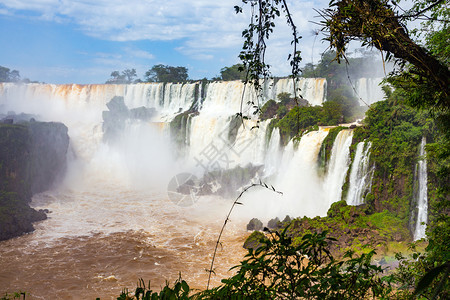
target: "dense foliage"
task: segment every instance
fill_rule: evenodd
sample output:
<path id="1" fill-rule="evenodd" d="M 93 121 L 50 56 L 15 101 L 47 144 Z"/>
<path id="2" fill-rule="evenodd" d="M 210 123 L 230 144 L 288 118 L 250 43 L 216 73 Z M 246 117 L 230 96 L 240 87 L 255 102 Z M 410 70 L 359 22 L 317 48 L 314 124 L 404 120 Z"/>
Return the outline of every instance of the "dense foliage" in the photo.
<path id="1" fill-rule="evenodd" d="M 243 65 L 241 64 L 236 64 L 230 67 L 225 67 L 220 70 L 220 77 L 213 78 L 213 80 L 223 80 L 225 81 L 240 80 L 244 81 L 246 79 L 246 75 L 247 73 Z"/>
<path id="2" fill-rule="evenodd" d="M 339 103 L 335 101 L 327 101 L 321 106 L 310 106 L 306 100 L 296 101 L 287 93 L 282 93 L 277 96 L 279 101 L 270 100 L 266 102 L 260 111 L 260 118 L 264 120 L 269 118 L 273 118 L 269 126 L 268 133 L 269 137 L 274 128 L 279 128 L 282 144 L 286 144 L 292 137 L 300 136 L 306 131 L 312 129 L 317 129 L 317 126 L 332 125 L 337 125 L 349 120 L 344 118 L 343 106 Z"/>
<path id="3" fill-rule="evenodd" d="M 179 66 L 177 67 L 159 64 L 155 65 L 145 73 L 145 81 L 150 82 L 171 82 L 175 83 L 187 81 L 188 77 L 188 68 Z"/>
<path id="4" fill-rule="evenodd" d="M 110 76 L 112 77 L 106 81 L 106 84 L 123 84 L 136 83 L 140 81 L 139 79 L 134 79 L 137 77 L 136 70 L 134 69 L 127 69 L 121 72 L 117 71 L 113 71 Z"/>
<path id="5" fill-rule="evenodd" d="M 20 81 L 20 76 L 19 71 L 15 70 L 10 70 L 10 69 L 6 67 L 0 66 L 0 82 L 15 82 Z"/>
<path id="6" fill-rule="evenodd" d="M 328 237 L 326 232 L 305 234 L 294 247 L 291 238 L 284 232 L 269 232 L 267 237 L 260 238 L 260 247 L 256 249 L 250 248 L 241 264 L 232 268 L 237 270 L 236 275 L 222 281 L 222 285 L 212 289 L 197 293 L 191 290 L 186 282 L 180 279 L 172 287 L 168 284 L 158 293 L 146 288 L 141 281 L 133 296 L 125 290 L 117 300 L 140 299 L 343 299 L 373 297 L 387 299 L 391 289 L 389 282 L 380 276 L 383 269 L 370 263 L 374 253 L 373 251 L 366 254 L 356 255 L 350 251 L 346 253 L 343 260 L 336 261 L 328 248 L 335 240 Z"/>

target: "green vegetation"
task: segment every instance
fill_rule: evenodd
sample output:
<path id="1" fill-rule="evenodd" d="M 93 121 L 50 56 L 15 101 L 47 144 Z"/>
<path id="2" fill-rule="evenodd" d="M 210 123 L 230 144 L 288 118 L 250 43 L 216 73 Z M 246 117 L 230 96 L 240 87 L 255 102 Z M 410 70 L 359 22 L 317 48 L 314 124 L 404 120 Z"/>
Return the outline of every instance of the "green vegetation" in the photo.
<path id="1" fill-rule="evenodd" d="M 246 71 L 243 65 L 241 64 L 236 64 L 230 67 L 225 67 L 220 70 L 221 75 L 212 79 L 213 80 L 222 80 L 227 81 L 238 80 L 245 81 L 246 77 Z"/>
<path id="2" fill-rule="evenodd" d="M 383 269 L 370 263 L 374 254 L 373 250 L 366 254 L 356 255 L 351 251 L 346 252 L 342 260 L 336 261 L 329 249 L 329 245 L 333 243 L 335 239 L 327 237 L 327 232 L 305 234 L 295 246 L 285 230 L 281 232 L 268 232 L 268 238 L 264 237 L 259 240 L 260 246 L 256 251 L 251 247 L 240 265 L 234 267 L 237 274 L 227 279 L 223 279 L 221 285 L 215 288 L 195 293 L 186 282 L 180 279 L 176 281 L 172 288 L 168 283 L 159 294 L 144 286 L 142 280 L 133 296 L 126 290 L 119 296 L 118 300 L 139 299 L 348 299 L 352 298 L 361 299 L 368 297 L 376 297 L 380 299 L 388 299 L 392 290 L 389 280 L 381 277 Z"/>
<path id="3" fill-rule="evenodd" d="M 177 67 L 159 64 L 155 65 L 145 73 L 145 82 L 171 82 L 173 83 L 186 82 L 188 78 L 188 68 L 179 66 Z"/>
<path id="4" fill-rule="evenodd" d="M 294 219 L 282 226 L 288 228 L 288 233 L 293 239 L 294 245 L 300 242 L 304 234 L 317 233 L 324 231 L 329 232 L 329 237 L 335 238 L 336 242 L 329 249 L 335 257 L 342 257 L 348 249 L 360 253 L 366 253 L 374 248 L 382 254 L 385 254 L 390 243 L 404 241 L 410 239 L 410 234 L 407 228 L 403 226 L 402 220 L 397 217 L 389 211 L 371 214 L 367 206 L 348 206 L 344 200 L 332 204 L 325 217 L 320 217 L 310 218 L 306 217 Z"/>
<path id="5" fill-rule="evenodd" d="M 12 70 L 12 72 L 9 68 L 1 66 L 0 67 L 0 82 L 15 82 L 20 81 L 20 76 L 19 71 L 15 70 Z"/>
<path id="6" fill-rule="evenodd" d="M 289 93 L 282 93 L 278 95 L 279 103 L 272 100 L 267 101 L 260 111 L 260 118 L 264 120 L 270 118 L 274 118 L 269 125 L 268 131 L 270 135 L 274 128 L 280 128 L 281 144 L 286 145 L 288 141 L 294 137 L 301 135 L 310 129 L 317 126 L 336 125 L 344 121 L 342 114 L 342 106 L 335 102 L 328 101 L 323 104 L 323 106 L 311 106 L 305 101 L 300 101 L 298 107 L 294 98 L 291 98 Z"/>
<path id="7" fill-rule="evenodd" d="M 410 213 L 413 209 L 413 186 L 415 167 L 418 155 L 418 148 L 424 135 L 430 143 L 436 139 L 437 134 L 433 119 L 425 112 L 419 112 L 405 104 L 405 93 L 400 88 L 393 92 L 388 88 L 384 88 L 389 96 L 386 100 L 373 104 L 366 114 L 363 127 L 355 128 L 353 152 L 357 143 L 366 139 L 372 142 L 370 163 L 375 165 L 375 171 L 373 176 L 371 193 L 366 198 L 366 202 L 374 212 L 388 210 L 404 221 L 402 226 L 407 227 L 410 219 Z M 432 179 L 429 184 L 434 185 Z M 427 163 L 432 166 L 432 162 Z M 429 197 L 431 202 L 433 197 Z"/>
<path id="8" fill-rule="evenodd" d="M 339 126 L 337 127 L 331 128 L 328 133 L 328 134 L 322 143 L 319 153 L 319 165 L 322 170 L 325 171 L 325 168 L 329 161 L 331 156 L 331 153 L 334 142 L 339 132 L 345 128 L 346 127 Z"/>
<path id="9" fill-rule="evenodd" d="M 384 77 L 381 67 L 381 61 L 376 60 L 373 52 L 367 52 L 359 50 L 363 55 L 359 57 L 347 57 L 348 65 L 338 63 L 335 59 L 337 53 L 331 50 L 323 53 L 320 62 L 315 66 L 310 63 L 305 66 L 302 73 L 302 77 L 310 78 L 311 77 L 321 77 L 327 79 L 327 102 L 333 102 L 340 105 L 340 114 L 346 122 L 352 121 L 358 118 L 362 118 L 367 107 L 359 105 L 359 102 L 353 91 L 355 87 L 356 79 L 363 78 Z"/>
<path id="10" fill-rule="evenodd" d="M 372 157 L 377 157 L 374 184 L 371 192 L 366 198 L 367 205 L 374 209 L 371 213 L 387 210 L 404 224 L 407 222 L 412 189 L 411 177 L 417 155 L 417 139 L 434 131 L 433 138 L 428 140 L 427 155 L 430 175 L 429 179 L 430 217 L 427 234 L 429 242 L 422 260 L 418 262 L 411 261 L 411 266 L 421 280 L 413 283 L 417 288 L 417 293 L 425 297 L 447 299 L 449 295 L 448 275 L 450 270 L 448 245 L 450 222 L 450 200 L 448 195 L 450 167 L 450 89 L 450 79 L 448 37 L 448 19 L 450 12 L 446 1 L 416 0 L 411 10 L 403 12 L 397 9 L 399 1 L 389 0 L 372 0 L 368 1 L 346 0 L 332 0 L 328 8 L 318 12 L 323 19 L 322 26 L 338 63 L 344 59 L 348 63 L 347 50 L 348 44 L 355 40 L 360 41 L 362 45 L 384 51 L 387 60 L 394 58 L 400 67 L 397 71 L 389 76 L 388 81 L 397 89 L 396 94 L 402 93 L 402 103 L 395 102 L 396 95 L 388 95 L 389 101 L 380 104 L 367 115 L 367 128 L 355 133 L 355 140 L 360 142 L 362 137 L 369 137 L 372 142 Z M 298 76 L 300 57 L 296 50 L 299 40 L 296 27 L 285 1 L 276 0 L 271 2 L 261 1 L 256 4 L 248 29 L 243 32 L 244 44 L 240 58 L 248 67 L 253 81 L 268 75 L 268 65 L 263 61 L 267 49 L 265 42 L 273 32 L 274 20 L 283 13 L 292 31 L 294 55 L 289 55 L 293 77 Z M 411 32 L 422 35 L 422 39 L 413 40 L 406 29 L 406 21 L 425 19 L 420 28 Z M 414 110 L 405 106 L 405 104 L 430 111 L 435 122 L 428 122 L 426 117 L 420 118 Z M 243 7 L 234 7 L 238 13 L 243 11 Z M 380 135 L 389 138 L 385 144 Z M 405 290 L 405 295 L 412 296 L 409 290 Z M 383 115 L 379 119 L 376 115 L 377 111 Z M 378 126 L 379 133 L 370 125 Z M 417 41 L 426 41 L 421 46 Z"/>
<path id="11" fill-rule="evenodd" d="M 16 299 L 20 300 L 21 299 L 25 300 L 26 293 L 24 292 L 16 292 L 14 293 L 9 293 L 11 294 L 5 293 L 3 297 L 2 295 L 0 298 L 0 300 L 12 300 Z M 22 297 L 23 295 L 23 299 Z"/>
<path id="12" fill-rule="evenodd" d="M 137 77 L 136 70 L 134 69 L 127 69 L 121 72 L 117 71 L 113 71 L 110 76 L 112 77 L 106 81 L 106 84 L 122 84 L 137 83 L 141 81 L 138 79 L 134 79 Z"/>

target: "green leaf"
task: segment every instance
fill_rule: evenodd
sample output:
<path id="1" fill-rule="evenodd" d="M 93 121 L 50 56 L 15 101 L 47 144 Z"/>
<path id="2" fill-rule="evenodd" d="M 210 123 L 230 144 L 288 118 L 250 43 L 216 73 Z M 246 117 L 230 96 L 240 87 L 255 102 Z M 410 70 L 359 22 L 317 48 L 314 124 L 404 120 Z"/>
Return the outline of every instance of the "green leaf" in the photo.
<path id="1" fill-rule="evenodd" d="M 189 286 L 186 282 L 186 281 L 183 280 L 181 283 L 181 284 L 183 291 L 188 292 L 189 290 Z"/>
<path id="2" fill-rule="evenodd" d="M 447 263 L 432 269 L 425 274 L 418 283 L 416 289 L 414 293 L 415 295 L 419 295 L 430 286 L 434 279 L 441 273 L 447 269 L 450 269 L 450 264 L 448 263 Z"/>

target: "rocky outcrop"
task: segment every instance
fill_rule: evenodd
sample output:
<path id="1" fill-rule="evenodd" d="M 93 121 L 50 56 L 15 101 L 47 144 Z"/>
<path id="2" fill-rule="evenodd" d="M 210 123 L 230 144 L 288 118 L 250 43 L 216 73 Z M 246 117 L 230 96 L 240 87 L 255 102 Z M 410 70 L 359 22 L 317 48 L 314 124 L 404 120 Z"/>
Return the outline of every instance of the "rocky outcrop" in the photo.
<path id="1" fill-rule="evenodd" d="M 287 235 L 292 238 L 293 243 L 301 242 L 301 237 L 306 234 L 317 233 L 324 231 L 328 231 L 328 236 L 335 240 L 330 242 L 330 250 L 335 257 L 340 257 L 348 250 L 353 250 L 357 252 L 361 252 L 366 251 L 366 248 L 375 249 L 382 253 L 387 251 L 390 245 L 395 245 L 395 243 L 412 241 L 407 228 L 401 228 L 401 221 L 388 211 L 372 214 L 368 210 L 367 205 L 353 206 L 347 205 L 343 200 L 333 204 L 327 213 L 327 217 L 318 217 L 312 218 L 304 217 L 291 220 L 288 216 L 281 222 L 276 218 L 271 220 L 267 227 L 271 227 L 271 231 L 281 231 L 286 230 Z M 244 247 L 254 247 L 258 239 L 252 234 L 247 240 Z"/>
<path id="2" fill-rule="evenodd" d="M 262 232 L 258 231 L 253 231 L 251 235 L 248 237 L 243 246 L 243 248 L 248 249 L 252 249 L 256 251 L 258 248 L 262 246 L 262 241 L 267 240 L 266 236 Z"/>
<path id="3" fill-rule="evenodd" d="M 234 198 L 238 196 L 240 189 L 250 184 L 254 178 L 256 178 L 262 170 L 262 166 L 257 166 L 249 164 L 243 167 L 237 166 L 231 169 L 211 171 L 206 173 L 200 181 L 199 195 L 209 195 L 211 194 L 220 196 L 226 198 Z"/>
<path id="4" fill-rule="evenodd" d="M 274 218 L 270 220 L 269 221 L 267 225 L 268 228 L 271 229 L 276 229 L 280 227 L 281 227 L 280 221 L 278 217 Z"/>
<path id="5" fill-rule="evenodd" d="M 110 142 L 114 140 L 120 133 L 124 128 L 127 120 L 137 120 L 148 121 L 155 115 L 156 111 L 154 108 L 139 107 L 137 108 L 129 109 L 126 105 L 123 97 L 119 96 L 115 96 L 106 104 L 108 111 L 102 111 L 103 123 L 103 130 L 104 134 L 103 137 L 105 141 Z"/>
<path id="6" fill-rule="evenodd" d="M 66 167 L 66 155 L 69 143 L 66 126 L 60 123 L 27 122 L 18 124 L 0 124 L 0 240 L 11 238 L 34 230 L 32 223 L 36 221 L 46 219 L 44 211 L 37 211 L 29 207 L 32 195 L 51 188 L 57 179 L 62 177 Z"/>
<path id="7" fill-rule="evenodd" d="M 66 156 L 69 144 L 68 128 L 63 123 L 45 122 L 29 122 L 28 129 L 31 140 L 29 167 L 28 172 L 28 182 L 30 182 L 31 193 L 34 194 L 50 189 L 57 180 L 61 179 L 66 170 Z"/>
<path id="8" fill-rule="evenodd" d="M 258 231 L 263 229 L 263 224 L 259 219 L 255 218 L 254 218 L 250 220 L 246 227 L 248 231 Z"/>

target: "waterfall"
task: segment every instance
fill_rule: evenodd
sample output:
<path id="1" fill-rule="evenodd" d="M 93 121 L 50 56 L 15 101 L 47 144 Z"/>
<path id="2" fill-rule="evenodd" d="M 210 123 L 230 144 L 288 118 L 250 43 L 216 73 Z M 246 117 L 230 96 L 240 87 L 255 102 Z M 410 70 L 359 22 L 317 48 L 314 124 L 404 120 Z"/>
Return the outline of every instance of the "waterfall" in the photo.
<path id="1" fill-rule="evenodd" d="M 323 140 L 328 134 L 327 127 L 306 134 L 298 141 L 290 141 L 286 147 L 280 147 L 280 133 L 278 129 L 274 129 L 269 140 L 266 133 L 270 120 L 260 122 L 253 118 L 237 122 L 235 116 L 240 110 L 243 102 L 243 113 L 252 115 L 253 105 L 246 102 L 257 102 L 254 90 L 239 81 L 195 83 L 147 83 L 123 85 L 86 85 L 20 84 L 0 83 L 0 114 L 9 111 L 24 112 L 37 115 L 40 120 L 64 122 L 68 127 L 74 153 L 78 160 L 77 165 L 91 170 L 93 175 L 97 172 L 133 188 L 145 189 L 151 185 L 160 185 L 162 190 L 167 187 L 164 182 L 181 172 L 191 172 L 199 177 L 204 173 L 216 168 L 229 169 L 239 166 L 244 167 L 250 164 L 261 167 L 259 175 L 270 179 L 271 183 L 285 193 L 281 199 L 274 201 L 273 194 L 259 196 L 254 204 L 248 206 L 254 216 L 261 207 L 261 215 L 269 217 L 291 215 L 325 215 L 330 203 L 325 200 L 324 179 L 317 169 L 317 156 Z M 125 104 L 129 109 L 143 107 L 155 109 L 155 115 L 149 120 L 127 120 L 115 142 L 110 145 L 102 142 L 102 112 L 107 110 L 106 104 L 115 96 L 123 97 Z M 321 105 L 325 100 L 326 80 L 308 78 L 297 81 L 297 87 L 301 88 L 301 95 L 313 105 Z M 294 85 L 291 79 L 272 79 L 263 83 L 263 102 L 269 99 L 277 99 L 278 94 L 284 92 L 294 94 Z M 180 112 L 191 112 L 194 107 L 197 113 L 183 116 L 180 132 L 185 149 L 182 153 L 182 157 L 175 161 L 176 152 L 170 142 L 170 123 Z M 338 157 L 347 154 L 341 149 L 334 155 L 337 165 L 342 163 Z M 69 169 L 71 178 L 81 172 Z M 335 147 L 344 147 L 338 143 Z"/>
<path id="2" fill-rule="evenodd" d="M 58 114 L 57 110 L 62 107 L 73 110 L 86 110 L 86 108 L 102 110 L 107 102 L 114 96 L 119 96 L 123 97 L 128 108 L 134 108 L 142 106 L 155 108 L 159 114 L 160 121 L 170 121 L 173 116 L 183 111 L 187 111 L 195 102 L 201 102 L 199 110 L 209 114 L 222 115 L 231 115 L 240 112 L 241 100 L 244 105 L 242 112 L 252 114 L 252 105 L 247 105 L 248 102 L 258 103 L 254 89 L 250 86 L 244 87 L 244 83 L 240 81 L 224 81 L 203 84 L 199 82 L 189 83 L 145 83 L 121 85 L 113 84 L 91 84 L 87 85 L 69 84 L 57 85 L 32 83 L 28 84 L 0 83 L 0 100 L 7 108 L 10 104 L 17 110 L 39 113 L 43 101 L 48 102 L 50 109 L 55 111 L 54 116 Z M 300 94 L 313 105 L 320 105 L 325 101 L 326 91 L 326 80 L 322 78 L 303 78 L 298 81 L 297 87 L 301 88 Z M 263 101 L 270 99 L 277 99 L 278 94 L 284 92 L 294 94 L 293 80 L 287 78 L 266 80 L 263 85 Z M 19 107 L 18 102 L 24 105 Z M 8 102 L 13 100 L 14 104 Z"/>
<path id="3" fill-rule="evenodd" d="M 331 155 L 327 170 L 327 174 L 325 180 L 325 187 L 324 185 L 326 200 L 329 206 L 333 203 L 341 200 L 342 189 L 342 185 L 344 184 L 349 164 L 350 157 L 349 156 L 350 151 L 350 147 L 352 140 L 353 134 L 353 130 L 344 129 L 338 133 L 335 140 L 333 144 Z"/>
<path id="4" fill-rule="evenodd" d="M 425 147 L 427 138 L 423 137 L 420 145 L 419 156 L 419 160 L 417 164 L 417 176 L 418 186 L 416 194 L 417 212 L 417 216 L 415 229 L 414 234 L 414 240 L 424 239 L 426 235 L 425 233 L 428 216 L 427 188 L 427 168 Z"/>
<path id="5" fill-rule="evenodd" d="M 282 151 L 281 158 L 277 159 L 278 166 L 273 180 L 269 181 L 274 186 L 284 194 L 282 195 L 268 193 L 264 190 L 257 191 L 245 196 L 245 204 L 237 213 L 237 215 L 248 216 L 256 216 L 262 220 L 267 221 L 274 217 L 284 218 L 286 215 L 297 216 L 308 216 L 312 217 L 326 215 L 329 205 L 324 200 L 323 183 L 318 171 L 317 160 L 321 145 L 323 141 L 328 134 L 328 129 L 320 128 L 319 130 L 310 132 L 302 136 L 296 148 L 293 140 L 289 141 Z M 267 153 L 266 158 L 266 162 L 271 155 L 276 153 Z M 277 139 L 277 134 L 275 130 L 272 139 Z"/>
<path id="6" fill-rule="evenodd" d="M 292 159 L 287 158 L 284 162 L 284 170 L 281 171 L 277 182 L 281 189 L 287 191 L 285 197 L 288 198 L 288 203 L 291 201 L 296 203 L 298 215 L 316 216 L 318 215 L 325 216 L 329 207 L 328 203 L 324 200 L 324 196 L 322 180 L 318 171 L 318 155 L 323 141 L 328 134 L 328 130 L 324 129 L 308 133 L 301 137 L 298 147 L 294 151 Z M 292 155 L 291 153 L 287 152 L 287 156 Z"/>
<path id="7" fill-rule="evenodd" d="M 349 182 L 349 186 L 346 200 L 348 205 L 359 205 L 363 204 L 364 200 L 365 193 L 370 190 L 372 182 L 373 169 L 369 169 L 369 163 L 371 143 L 369 142 L 359 142 L 357 146 L 352 166 L 350 173 Z"/>
<path id="8" fill-rule="evenodd" d="M 236 205 L 224 236 L 224 251 L 219 251 L 216 269 L 218 279 L 233 276 L 225 271 L 237 263 L 232 259 L 243 256 L 242 237 L 246 235 L 245 224 L 254 216 L 265 222 L 275 217 L 325 216 L 332 202 L 339 200 L 347 169 L 352 130 L 342 130 L 335 139 L 326 177 L 318 165 L 318 154 L 330 128 L 320 127 L 288 142 L 284 148 L 280 144 L 280 130 L 275 128 L 268 139 L 269 120 L 259 121 L 251 115 L 253 107 L 246 101 L 256 101 L 253 91 L 237 81 L 225 82 L 170 84 L 158 83 L 119 85 L 0 84 L 0 121 L 10 111 L 34 114 L 37 120 L 63 122 L 69 129 L 71 147 L 66 176 L 55 189 L 34 196 L 31 205 L 37 209 L 49 209 L 49 219 L 36 225 L 36 232 L 7 242 L 0 249 L 0 264 L 7 274 L 13 274 L 6 287 L 12 289 L 25 282 L 33 295 L 42 298 L 66 299 L 72 296 L 66 285 L 75 278 L 73 272 L 67 272 L 67 266 L 78 265 L 75 285 L 86 287 L 79 298 L 88 299 L 101 292 L 111 298 L 111 292 L 134 284 L 136 272 L 145 273 L 148 278 L 177 278 L 179 270 L 195 279 L 195 287 L 206 281 L 205 263 L 222 225 L 224 215 L 230 208 L 234 192 L 252 182 L 265 182 L 269 187 L 254 186 L 238 200 L 244 205 Z M 303 79 L 298 82 L 304 97 L 313 105 L 320 105 L 325 99 L 325 79 Z M 264 84 L 264 100 L 273 99 L 281 92 L 293 93 L 293 82 L 288 79 L 276 79 Z M 208 182 L 201 182 L 203 174 L 217 167 L 228 169 L 220 179 L 234 179 L 240 175 L 242 180 L 236 185 L 225 180 L 215 180 L 209 190 L 203 188 Z M 56 271 L 62 277 L 50 290 L 41 284 L 42 278 L 52 280 Z M 251 118 L 242 120 L 234 116 L 240 111 L 242 96 L 244 100 L 244 113 L 250 113 Z M 114 129 L 110 141 L 104 137 L 104 125 L 110 123 Z M 224 187 L 231 191 L 227 194 L 215 193 Z M 271 192 L 271 185 L 283 194 Z M 130 113 L 135 112 L 149 112 L 142 115 Z M 161 279 L 156 285 L 165 284 Z"/>
<path id="9" fill-rule="evenodd" d="M 280 146 L 280 139 L 281 139 L 278 128 L 274 128 L 272 132 L 269 140 L 266 152 L 265 159 L 264 168 L 265 174 L 269 176 L 275 174 L 276 174 L 278 167 L 281 162 L 282 150 Z"/>
<path id="10" fill-rule="evenodd" d="M 384 93 L 382 90 L 380 85 L 383 78 L 361 78 L 356 81 L 355 87 L 356 91 L 355 96 L 358 98 L 361 106 L 370 105 L 376 102 L 380 101 L 384 99 Z"/>

